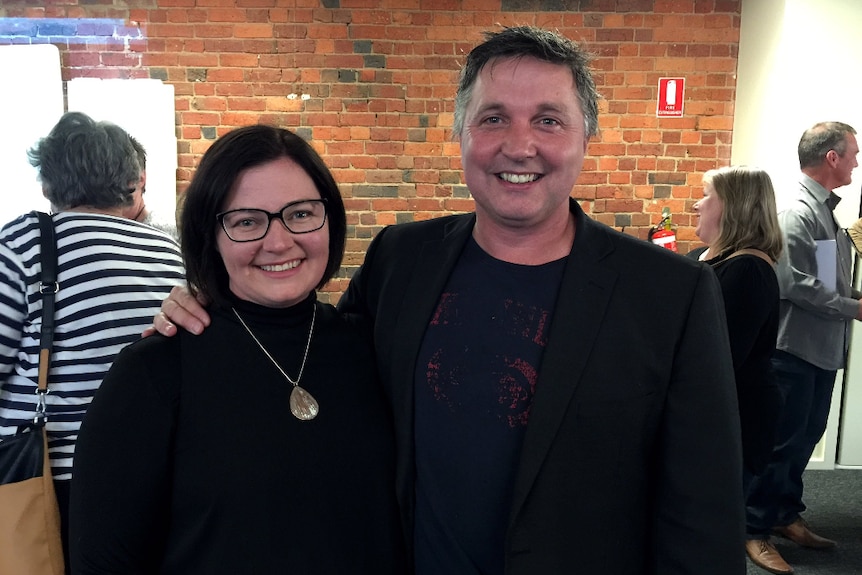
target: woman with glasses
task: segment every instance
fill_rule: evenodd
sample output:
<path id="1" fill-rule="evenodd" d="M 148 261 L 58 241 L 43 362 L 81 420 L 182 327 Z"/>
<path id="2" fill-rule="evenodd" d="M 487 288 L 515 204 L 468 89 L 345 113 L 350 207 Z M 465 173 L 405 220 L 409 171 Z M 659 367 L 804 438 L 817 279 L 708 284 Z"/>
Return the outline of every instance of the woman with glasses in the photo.
<path id="1" fill-rule="evenodd" d="M 181 219 L 181 246 L 190 284 L 211 302 L 212 325 L 199 337 L 185 331 L 175 338 L 149 337 L 130 346 L 119 355 L 84 421 L 78 445 L 72 499 L 72 562 L 76 573 L 234 574 L 239 573 L 392 574 L 405 572 L 394 488 L 394 449 L 391 419 L 377 380 L 370 337 L 357 326 L 350 325 L 332 306 L 317 302 L 316 291 L 338 271 L 345 246 L 346 218 L 338 187 L 321 159 L 305 141 L 287 130 L 260 125 L 236 129 L 215 142 L 205 154 L 187 191 Z"/>

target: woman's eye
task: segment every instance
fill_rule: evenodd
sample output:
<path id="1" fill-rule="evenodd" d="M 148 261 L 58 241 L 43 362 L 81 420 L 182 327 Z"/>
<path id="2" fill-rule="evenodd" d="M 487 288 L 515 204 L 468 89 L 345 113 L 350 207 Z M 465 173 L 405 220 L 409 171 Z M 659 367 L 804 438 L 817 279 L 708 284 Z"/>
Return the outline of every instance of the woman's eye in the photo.
<path id="1" fill-rule="evenodd" d="M 288 219 L 293 220 L 298 220 L 305 219 L 311 216 L 311 212 L 304 210 L 298 210 L 288 214 Z"/>

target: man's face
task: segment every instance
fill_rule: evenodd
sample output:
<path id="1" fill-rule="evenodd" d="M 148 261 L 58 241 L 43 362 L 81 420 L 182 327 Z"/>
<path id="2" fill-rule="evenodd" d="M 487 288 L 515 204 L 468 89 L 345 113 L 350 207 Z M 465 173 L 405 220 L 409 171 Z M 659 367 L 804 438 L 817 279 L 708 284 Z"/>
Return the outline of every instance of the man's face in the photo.
<path id="1" fill-rule="evenodd" d="M 839 187 L 850 184 L 852 180 L 852 170 L 858 166 L 857 156 L 859 152 L 859 148 L 856 138 L 853 134 L 848 133 L 845 138 L 846 144 L 844 154 L 837 157 L 834 171 L 836 179 L 839 183 L 836 187 Z"/>
<path id="2" fill-rule="evenodd" d="M 140 180 L 135 186 L 134 190 L 132 193 L 132 204 L 125 211 L 126 217 L 139 221 L 144 221 L 144 210 L 145 204 L 143 196 L 146 184 L 146 172 L 142 170 Z"/>
<path id="3" fill-rule="evenodd" d="M 529 57 L 492 60 L 486 65 L 477 77 L 471 99 L 465 110 L 464 130 L 460 135 L 462 161 L 466 183 L 476 202 L 477 218 L 489 218 L 498 226 L 511 229 L 540 226 L 554 215 L 568 214 L 568 198 L 581 170 L 588 141 L 583 114 L 575 89 L 573 77 L 570 68 Z"/>

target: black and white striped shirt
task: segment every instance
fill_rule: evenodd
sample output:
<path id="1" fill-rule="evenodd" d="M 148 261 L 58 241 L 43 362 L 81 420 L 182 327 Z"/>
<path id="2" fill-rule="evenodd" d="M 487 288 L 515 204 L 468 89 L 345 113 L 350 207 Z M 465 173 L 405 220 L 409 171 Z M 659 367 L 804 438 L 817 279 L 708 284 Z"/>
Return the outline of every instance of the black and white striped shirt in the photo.
<path id="1" fill-rule="evenodd" d="M 47 400 L 49 447 L 55 479 L 70 479 L 75 440 L 86 409 L 117 354 L 123 347 L 140 338 L 172 287 L 184 283 L 184 270 L 178 245 L 172 238 L 154 228 L 123 218 L 91 213 L 61 212 L 53 216 L 57 238 L 59 290 L 56 297 L 56 331 L 48 383 L 50 391 Z M 42 302 L 39 292 L 40 257 L 38 220 L 34 215 L 26 214 L 7 224 L 0 231 L 0 437 L 14 434 L 18 426 L 32 420 L 35 410 Z"/>

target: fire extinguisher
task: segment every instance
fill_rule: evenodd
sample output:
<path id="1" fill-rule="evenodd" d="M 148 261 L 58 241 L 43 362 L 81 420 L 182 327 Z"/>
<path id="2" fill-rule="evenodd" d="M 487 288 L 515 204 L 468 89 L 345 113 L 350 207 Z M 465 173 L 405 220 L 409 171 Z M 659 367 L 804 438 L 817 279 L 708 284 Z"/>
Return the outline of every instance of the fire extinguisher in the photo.
<path id="1" fill-rule="evenodd" d="M 648 239 L 655 244 L 661 246 L 674 252 L 678 252 L 676 241 L 675 227 L 671 221 L 671 214 L 669 206 L 662 209 L 662 218 L 658 225 L 650 229 Z"/>

